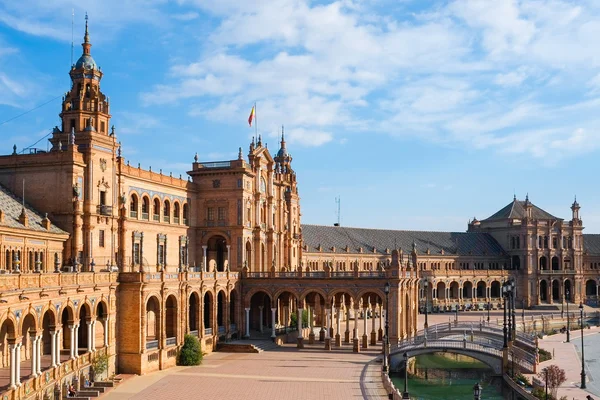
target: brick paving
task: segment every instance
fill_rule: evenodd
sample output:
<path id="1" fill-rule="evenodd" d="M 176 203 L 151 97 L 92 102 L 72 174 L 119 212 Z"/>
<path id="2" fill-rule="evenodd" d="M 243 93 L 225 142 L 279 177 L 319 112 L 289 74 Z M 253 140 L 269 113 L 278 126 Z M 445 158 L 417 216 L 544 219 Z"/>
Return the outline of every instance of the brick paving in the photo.
<path id="1" fill-rule="evenodd" d="M 351 347 L 347 346 L 326 353 L 320 344 L 315 346 L 307 345 L 305 349 L 299 350 L 291 345 L 285 345 L 278 349 L 255 354 L 215 353 L 206 356 L 202 365 L 195 367 L 178 367 L 144 376 L 136 377 L 127 380 L 101 399 L 105 400 L 202 399 L 284 399 L 288 400 L 321 399 L 383 399 L 387 397 L 381 381 L 380 373 L 381 365 L 376 359 L 380 352 L 371 350 L 357 354 L 351 352 Z"/>

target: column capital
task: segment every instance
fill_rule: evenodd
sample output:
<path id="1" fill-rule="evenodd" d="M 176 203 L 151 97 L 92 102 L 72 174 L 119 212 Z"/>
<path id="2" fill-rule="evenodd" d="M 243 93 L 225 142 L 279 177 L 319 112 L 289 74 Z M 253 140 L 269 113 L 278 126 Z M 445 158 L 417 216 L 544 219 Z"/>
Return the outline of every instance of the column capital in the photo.
<path id="1" fill-rule="evenodd" d="M 252 309 L 250 308 L 245 308 L 245 311 L 248 312 Z"/>

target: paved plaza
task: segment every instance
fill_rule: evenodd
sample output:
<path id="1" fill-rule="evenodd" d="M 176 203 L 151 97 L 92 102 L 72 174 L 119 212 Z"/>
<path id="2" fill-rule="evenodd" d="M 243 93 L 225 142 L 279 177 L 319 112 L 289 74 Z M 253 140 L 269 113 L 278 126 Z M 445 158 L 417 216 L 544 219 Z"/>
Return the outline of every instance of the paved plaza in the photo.
<path id="1" fill-rule="evenodd" d="M 144 376 L 136 376 L 128 379 L 102 398 L 103 400 L 206 399 L 243 399 L 247 400 L 272 399 L 300 400 L 313 399 L 383 399 L 387 397 L 382 385 L 380 376 L 381 364 L 375 361 L 379 353 L 373 349 L 362 353 L 352 353 L 351 347 L 345 346 L 341 349 L 325 352 L 321 344 L 313 346 L 309 345 L 301 351 L 290 345 L 256 354 L 226 353 L 215 352 L 206 356 L 202 365 L 195 367 L 177 367 Z"/>

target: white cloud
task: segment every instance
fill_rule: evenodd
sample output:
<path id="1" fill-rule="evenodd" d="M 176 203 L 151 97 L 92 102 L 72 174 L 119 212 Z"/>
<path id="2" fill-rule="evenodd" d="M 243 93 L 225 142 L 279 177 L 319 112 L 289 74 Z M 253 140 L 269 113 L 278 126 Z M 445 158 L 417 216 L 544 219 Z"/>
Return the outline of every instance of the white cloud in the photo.
<path id="1" fill-rule="evenodd" d="M 327 143 L 331 141 L 333 137 L 331 133 L 320 131 L 309 130 L 303 129 L 292 129 L 287 131 L 286 132 L 286 142 L 292 144 L 298 144 L 303 146 L 312 147 L 317 147 Z"/>

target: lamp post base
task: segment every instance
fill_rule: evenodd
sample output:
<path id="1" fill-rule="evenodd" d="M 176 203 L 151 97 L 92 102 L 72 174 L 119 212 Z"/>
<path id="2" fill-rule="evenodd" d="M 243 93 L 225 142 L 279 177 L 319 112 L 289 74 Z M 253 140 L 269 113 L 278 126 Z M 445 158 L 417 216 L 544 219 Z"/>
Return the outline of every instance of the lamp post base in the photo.
<path id="1" fill-rule="evenodd" d="M 582 389 L 586 389 L 586 376 L 585 372 L 582 372 L 581 375 L 581 384 L 580 388 Z"/>
<path id="2" fill-rule="evenodd" d="M 402 395 L 402 399 L 410 399 L 410 396 L 408 392 L 404 392 Z"/>

